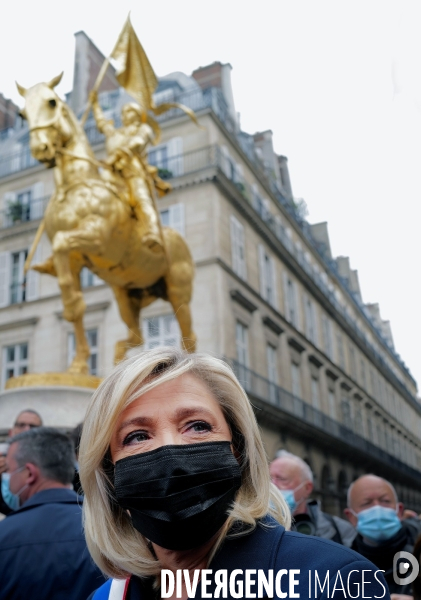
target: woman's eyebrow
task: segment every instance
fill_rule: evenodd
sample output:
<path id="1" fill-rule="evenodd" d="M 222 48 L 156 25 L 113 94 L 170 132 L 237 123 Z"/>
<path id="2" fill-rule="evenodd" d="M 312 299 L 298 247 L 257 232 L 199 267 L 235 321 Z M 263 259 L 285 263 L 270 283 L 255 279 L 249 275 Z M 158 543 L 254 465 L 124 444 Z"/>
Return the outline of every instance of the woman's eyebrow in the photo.
<path id="1" fill-rule="evenodd" d="M 151 426 L 152 422 L 153 424 L 153 419 L 149 417 L 139 416 L 125 421 L 118 427 L 117 431 L 117 435 L 119 435 L 121 431 L 130 426 L 145 427 Z"/>
<path id="2" fill-rule="evenodd" d="M 209 418 L 214 418 L 213 412 L 203 407 L 183 407 L 185 408 L 180 408 L 175 411 L 175 418 L 178 420 L 194 416 L 194 417 L 203 416 Z"/>

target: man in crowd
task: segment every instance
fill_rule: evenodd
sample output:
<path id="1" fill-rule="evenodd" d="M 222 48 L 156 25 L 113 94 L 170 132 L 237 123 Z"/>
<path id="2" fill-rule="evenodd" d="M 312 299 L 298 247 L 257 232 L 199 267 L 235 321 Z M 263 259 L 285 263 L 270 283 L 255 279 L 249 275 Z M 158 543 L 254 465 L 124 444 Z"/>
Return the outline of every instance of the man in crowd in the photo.
<path id="1" fill-rule="evenodd" d="M 21 412 L 18 415 L 13 426 L 9 431 L 9 437 L 12 437 L 18 434 L 31 429 L 42 426 L 43 422 L 41 416 L 34 410 L 30 409 L 26 409 Z"/>
<path id="2" fill-rule="evenodd" d="M 356 535 L 355 529 L 351 525 L 341 518 L 322 512 L 317 501 L 309 498 L 313 490 L 313 474 L 307 463 L 299 457 L 286 451 L 281 451 L 270 465 L 270 475 L 273 482 L 283 495 L 290 508 L 293 519 L 292 529 L 304 533 L 331 540 L 344 545 L 350 547 Z"/>
<path id="3" fill-rule="evenodd" d="M 18 433 L 42 426 L 42 420 L 39 414 L 35 411 L 31 409 L 26 409 L 20 413 L 19 413 L 12 428 L 9 430 L 8 437 L 9 439 Z M 7 444 L 1 444 L 0 453 L 0 476 L 5 470 L 7 450 Z M 7 515 L 13 510 L 5 503 L 0 486 L 0 513 Z"/>
<path id="4" fill-rule="evenodd" d="M 352 548 L 374 563 L 378 568 L 384 570 L 384 575 L 392 595 L 412 595 L 411 584 L 400 585 L 394 582 L 393 575 L 393 560 L 396 553 L 401 551 L 412 552 L 415 542 L 421 531 L 420 520 L 416 518 L 402 519 L 404 510 L 403 504 L 399 501 L 394 487 L 385 479 L 370 474 L 361 476 L 348 488 L 348 507 L 344 512 L 351 523 L 357 530 L 358 534 L 353 543 Z"/>
<path id="5" fill-rule="evenodd" d="M 72 490 L 75 457 L 72 443 L 67 436 L 52 428 L 40 427 L 19 434 L 11 438 L 6 461 L 6 470 L 2 477 L 2 484 L 8 500 L 17 509 L 0 522 L 0 597 L 21 600 L 29 598 L 63 600 L 69 598 L 69 589 L 73 598 L 85 598 L 104 581 L 102 576 L 89 555 L 82 529 L 82 498 Z"/>

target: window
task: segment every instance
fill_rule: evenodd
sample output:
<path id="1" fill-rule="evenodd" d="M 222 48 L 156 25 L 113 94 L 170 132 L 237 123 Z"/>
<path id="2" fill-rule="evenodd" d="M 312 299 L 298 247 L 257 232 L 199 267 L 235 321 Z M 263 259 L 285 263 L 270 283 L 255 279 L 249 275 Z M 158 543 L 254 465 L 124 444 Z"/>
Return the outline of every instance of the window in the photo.
<path id="1" fill-rule="evenodd" d="M 17 223 L 38 219 L 42 217 L 44 205 L 44 187 L 43 182 L 38 182 L 31 187 L 14 192 L 8 192 L 4 195 L 5 219 L 5 226 L 10 227 Z"/>
<path id="2" fill-rule="evenodd" d="M 161 222 L 163 226 L 171 227 L 177 231 L 183 236 L 185 235 L 185 225 L 184 208 L 184 204 L 181 203 L 172 205 L 167 208 L 160 211 Z"/>
<path id="3" fill-rule="evenodd" d="M 260 292 L 262 297 L 270 304 L 275 307 L 277 303 L 276 294 L 276 276 L 274 259 L 268 255 L 265 249 L 262 245 L 259 245 L 259 257 L 260 279 Z"/>
<path id="4" fill-rule="evenodd" d="M 16 201 L 16 214 L 12 216 L 18 220 L 25 221 L 30 220 L 30 210 L 32 191 L 31 189 L 22 192 L 17 194 Z"/>
<path id="5" fill-rule="evenodd" d="M 328 357 L 332 359 L 333 351 L 332 332 L 332 328 L 330 320 L 325 316 L 327 315 L 322 315 L 322 323 L 324 343 L 325 350 Z"/>
<path id="6" fill-rule="evenodd" d="M 241 323 L 237 321 L 236 324 L 236 343 L 237 359 L 240 364 L 247 367 L 249 366 L 248 340 L 248 330 L 246 326 Z"/>
<path id="7" fill-rule="evenodd" d="M 3 348 L 3 386 L 6 381 L 12 377 L 27 373 L 28 369 L 28 344 L 27 342 L 9 346 Z"/>
<path id="8" fill-rule="evenodd" d="M 348 427 L 352 428 L 352 418 L 351 407 L 349 399 L 345 396 L 343 396 L 341 401 L 342 415 L 343 423 Z"/>
<path id="9" fill-rule="evenodd" d="M 96 275 L 91 271 L 87 268 L 85 267 L 81 270 L 80 275 L 80 283 L 82 288 L 90 287 L 96 285 L 100 285 L 103 281 Z"/>
<path id="10" fill-rule="evenodd" d="M 167 143 L 156 146 L 148 152 L 148 163 L 158 167 L 158 175 L 164 179 L 181 176 L 184 172 L 183 149 L 183 139 L 180 137 L 174 137 L 167 142 Z"/>
<path id="11" fill-rule="evenodd" d="M 85 333 L 90 350 L 90 355 L 87 362 L 88 362 L 90 374 L 95 376 L 98 375 L 98 333 L 97 329 L 92 329 L 85 332 Z M 74 358 L 76 349 L 75 346 L 75 336 L 72 331 L 68 336 L 68 364 L 70 365 Z"/>
<path id="12" fill-rule="evenodd" d="M 345 369 L 345 358 L 342 333 L 338 332 L 337 335 L 337 344 L 339 359 L 340 368 Z"/>
<path id="13" fill-rule="evenodd" d="M 298 305 L 298 296 L 296 283 L 292 279 L 285 271 L 283 275 L 284 291 L 285 316 L 288 321 L 296 328 L 300 328 Z"/>
<path id="14" fill-rule="evenodd" d="M 298 398 L 301 398 L 301 386 L 300 369 L 298 365 L 294 363 L 291 363 L 292 388 L 292 394 Z"/>
<path id="15" fill-rule="evenodd" d="M 256 184 L 252 184 L 251 189 L 252 187 L 252 204 L 257 213 L 263 218 L 264 209 L 263 200 L 260 195 Z"/>
<path id="16" fill-rule="evenodd" d="M 16 252 L 6 252 L 0 253 L 0 307 L 4 307 L 13 304 L 35 300 L 38 296 L 38 291 L 39 273 L 31 270 L 24 277 L 24 265 L 28 252 L 26 249 Z M 33 259 L 32 264 L 39 262 L 39 248 L 38 248 Z"/>
<path id="17" fill-rule="evenodd" d="M 181 335 L 178 323 L 174 315 L 166 315 L 164 316 L 157 316 L 146 319 L 143 320 L 144 349 L 151 349 L 162 346 L 178 346 L 180 343 L 180 339 Z"/>
<path id="18" fill-rule="evenodd" d="M 356 400 L 354 407 L 354 416 L 355 414 L 354 420 L 355 428 L 356 432 L 362 435 L 363 433 L 363 419 L 362 408 L 358 400 Z"/>
<path id="19" fill-rule="evenodd" d="M 355 351 L 353 347 L 354 346 L 349 345 L 350 368 L 350 373 L 351 375 L 355 380 L 356 376 L 356 364 Z"/>
<path id="20" fill-rule="evenodd" d="M 336 401 L 335 394 L 333 390 L 328 390 L 328 397 L 329 415 L 331 418 L 336 419 Z"/>
<path id="21" fill-rule="evenodd" d="M 364 389 L 366 389 L 367 388 L 366 375 L 364 359 L 362 357 L 360 363 L 361 378 L 361 382 Z"/>
<path id="22" fill-rule="evenodd" d="M 369 409 L 367 413 L 367 418 L 366 422 L 367 426 L 367 435 L 368 439 L 372 442 L 374 438 L 374 433 L 372 420 L 371 416 L 371 412 Z"/>
<path id="23" fill-rule="evenodd" d="M 231 235 L 232 265 L 234 272 L 246 281 L 247 274 L 246 269 L 245 246 L 245 239 L 244 228 L 243 226 L 234 215 L 231 215 L 230 221 Z"/>
<path id="24" fill-rule="evenodd" d="M 306 336 L 314 345 L 318 345 L 318 336 L 317 325 L 316 308 L 314 303 L 307 295 L 304 302 L 305 306 L 306 322 Z"/>
<path id="25" fill-rule="evenodd" d="M 311 399 L 313 407 L 317 409 L 320 409 L 319 385 L 319 382 L 317 378 L 311 377 Z"/>
<path id="26" fill-rule="evenodd" d="M 267 352 L 268 377 L 268 379 L 272 383 L 278 384 L 277 356 L 277 352 L 275 347 L 270 344 L 268 344 L 266 348 Z"/>
<path id="27" fill-rule="evenodd" d="M 248 332 L 248 328 L 237 320 L 236 325 L 236 348 L 237 360 L 239 364 L 238 371 L 238 379 L 247 391 L 250 388 L 251 380 L 249 368 Z"/>
<path id="28" fill-rule="evenodd" d="M 277 364 L 277 352 L 275 347 L 270 344 L 267 344 L 266 349 L 267 359 L 268 377 L 269 383 L 269 397 L 272 402 L 276 402 L 277 396 L 278 373 Z"/>
<path id="29" fill-rule="evenodd" d="M 24 302 L 26 298 L 26 278 L 24 274 L 24 265 L 28 252 L 26 249 L 19 252 L 11 253 L 10 258 L 11 262 L 10 271 L 10 304 L 14 304 Z"/>
<path id="30" fill-rule="evenodd" d="M 226 146 L 223 146 L 220 148 L 221 152 L 221 168 L 224 173 L 227 177 L 233 181 L 235 181 L 236 177 L 235 163 L 234 163 Z"/>

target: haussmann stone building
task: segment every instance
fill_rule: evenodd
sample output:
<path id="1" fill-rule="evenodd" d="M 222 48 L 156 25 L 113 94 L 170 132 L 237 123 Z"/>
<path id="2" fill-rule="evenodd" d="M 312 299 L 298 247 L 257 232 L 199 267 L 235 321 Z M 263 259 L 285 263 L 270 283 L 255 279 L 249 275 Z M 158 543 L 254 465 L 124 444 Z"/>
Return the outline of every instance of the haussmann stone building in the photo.
<path id="1" fill-rule="evenodd" d="M 371 471 L 392 481 L 406 506 L 421 512 L 421 412 L 415 381 L 394 348 L 389 322 L 382 321 L 378 304 L 363 304 L 357 275 L 348 258 L 331 256 L 326 222 L 311 225 L 301 216 L 293 197 L 286 158 L 274 154 L 271 130 L 250 135 L 240 129 L 230 81 L 231 65 L 217 62 L 186 75 L 179 72 L 161 77 L 155 103 L 174 101 L 190 106 L 199 118 L 200 129 L 182 112 L 174 109 L 161 116 L 162 141 L 149 151 L 149 160 L 171 184 L 174 191 L 158 202 L 162 221 L 185 235 L 195 261 L 196 271 L 192 309 L 199 350 L 211 352 L 229 361 L 252 399 L 270 459 L 281 447 L 298 454 L 308 462 L 315 473 L 315 490 L 326 511 L 337 512 L 344 506 L 346 488 L 356 476 Z M 4 437 L 20 403 L 18 390 L 3 390 L 8 378 L 26 372 L 64 371 L 75 352 L 72 325 L 65 320 L 56 279 L 32 271 L 24 278 L 23 265 L 53 187 L 52 172 L 30 157 L 28 128 L 16 114 L 16 107 L 2 98 L 0 110 L 8 110 L 0 136 L 0 347 L 0 432 Z M 89 270 L 82 271 L 82 283 L 87 305 L 85 324 L 91 349 L 90 364 L 92 374 L 103 375 L 111 369 L 115 342 L 126 334 L 110 289 Z M 103 57 L 83 31 L 76 34 L 75 83 L 67 100 L 80 117 Z M 70 391 L 60 404 L 53 395 L 32 395 L 34 407 L 42 412 L 46 424 L 71 428 L 82 419 L 89 391 Z M 142 312 L 145 347 L 179 343 L 180 334 L 169 304 L 159 300 Z M 121 107 L 128 98 L 117 84 L 110 67 L 99 98 L 104 111 L 119 124 Z M 104 142 L 91 116 L 85 129 L 98 158 L 105 157 Z M 35 263 L 48 258 L 51 249 L 45 235 L 35 255 Z"/>

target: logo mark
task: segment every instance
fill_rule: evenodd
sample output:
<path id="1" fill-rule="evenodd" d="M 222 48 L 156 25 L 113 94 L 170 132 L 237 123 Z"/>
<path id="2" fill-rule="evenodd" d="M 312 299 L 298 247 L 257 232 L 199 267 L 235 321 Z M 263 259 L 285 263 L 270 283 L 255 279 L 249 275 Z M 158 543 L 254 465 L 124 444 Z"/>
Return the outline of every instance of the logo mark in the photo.
<path id="1" fill-rule="evenodd" d="M 420 567 L 419 563 L 412 554 L 404 551 L 400 551 L 394 555 L 393 562 L 393 578 L 395 583 L 399 585 L 406 585 L 412 583 L 417 577 L 419 573 Z"/>

